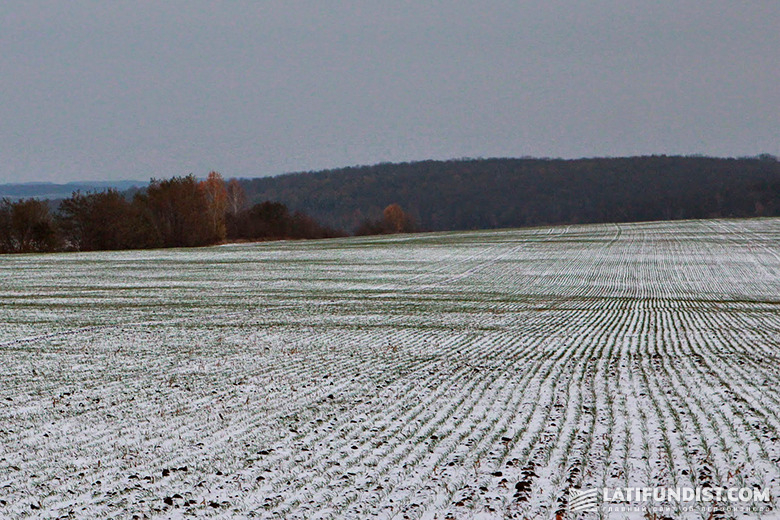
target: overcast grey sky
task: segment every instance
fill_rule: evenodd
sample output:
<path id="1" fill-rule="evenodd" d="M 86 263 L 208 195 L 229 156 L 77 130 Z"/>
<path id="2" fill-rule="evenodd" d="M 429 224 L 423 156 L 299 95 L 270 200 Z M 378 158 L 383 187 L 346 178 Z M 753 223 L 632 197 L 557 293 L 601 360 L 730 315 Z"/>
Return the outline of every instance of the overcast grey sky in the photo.
<path id="1" fill-rule="evenodd" d="M 404 1 L 132 2 L 65 1 L 4 3 L 0 7 L 0 182 L 141 179 L 193 173 L 201 177 L 214 168 L 227 177 L 248 177 L 377 162 L 459 157 L 524 156 L 572 157 L 662 153 L 732 156 L 780 152 L 780 1 L 675 0 L 434 2 Z"/>

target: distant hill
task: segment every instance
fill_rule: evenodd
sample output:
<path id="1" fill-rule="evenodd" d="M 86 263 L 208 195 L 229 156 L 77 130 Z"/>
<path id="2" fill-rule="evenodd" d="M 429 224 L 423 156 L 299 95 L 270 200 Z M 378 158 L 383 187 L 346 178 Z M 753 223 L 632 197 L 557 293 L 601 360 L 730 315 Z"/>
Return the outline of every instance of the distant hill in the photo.
<path id="1" fill-rule="evenodd" d="M 364 220 L 379 218 L 383 208 L 392 203 L 398 203 L 415 218 L 420 228 L 426 230 L 478 229 L 568 223 L 616 222 L 725 217 L 780 216 L 780 164 L 774 156 L 765 156 L 735 159 L 702 157 L 658 156 L 566 160 L 560 159 L 478 159 L 382 164 L 241 180 L 250 201 L 280 201 L 292 209 L 304 211 L 325 225 L 352 231 Z"/>
<path id="2" fill-rule="evenodd" d="M 120 191 L 125 191 L 135 187 L 140 187 L 145 186 L 148 182 L 140 181 L 86 181 L 84 182 L 74 182 L 61 184 L 41 182 L 0 184 L 0 198 L 18 199 L 23 198 L 50 199 L 60 199 L 69 197 L 73 192 L 78 191 L 84 192 L 93 191 L 101 191 L 110 188 L 114 188 Z"/>

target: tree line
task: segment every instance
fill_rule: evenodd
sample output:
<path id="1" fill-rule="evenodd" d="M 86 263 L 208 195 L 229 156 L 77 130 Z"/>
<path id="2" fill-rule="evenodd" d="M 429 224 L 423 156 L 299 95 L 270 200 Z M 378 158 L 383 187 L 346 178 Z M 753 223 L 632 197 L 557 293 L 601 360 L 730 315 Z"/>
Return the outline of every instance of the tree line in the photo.
<path id="1" fill-rule="evenodd" d="M 351 231 L 366 230 L 383 218 L 383 209 L 390 203 L 400 204 L 421 231 L 519 227 L 542 225 L 729 217 L 780 216 L 780 163 L 771 155 L 746 158 L 720 158 L 689 156 L 655 156 L 566 160 L 562 159 L 508 158 L 390 163 L 240 180 L 250 200 L 276 200 L 293 209 L 302 209 L 323 224 Z"/>
<path id="2" fill-rule="evenodd" d="M 199 181 L 192 175 L 177 177 L 165 180 L 152 179 L 147 187 L 131 196 L 112 189 L 98 192 L 76 193 L 61 201 L 54 211 L 48 201 L 34 199 L 0 200 L 0 253 L 16 253 L 111 250 L 203 246 L 227 241 L 285 239 L 324 238 L 344 235 L 340 231 L 323 226 L 301 211 L 291 211 L 282 203 L 267 201 L 249 206 L 242 186 L 234 178 L 227 182 L 217 172 L 211 172 L 205 180 Z"/>
<path id="3" fill-rule="evenodd" d="M 226 241 L 289 238 L 321 238 L 344 235 L 342 229 L 361 235 L 400 232 L 500 228 L 543 225 L 730 217 L 780 216 L 780 163 L 773 155 L 734 159 L 703 157 L 658 156 L 564 160 L 560 159 L 473 159 L 374 165 L 225 182 L 219 174 L 213 172 L 202 182 L 191 175 L 164 180 L 152 179 L 148 187 L 130 195 L 112 190 L 73 194 L 52 210 L 47 202 L 32 199 L 0 201 L 0 252 L 20 252 L 201 246 Z"/>

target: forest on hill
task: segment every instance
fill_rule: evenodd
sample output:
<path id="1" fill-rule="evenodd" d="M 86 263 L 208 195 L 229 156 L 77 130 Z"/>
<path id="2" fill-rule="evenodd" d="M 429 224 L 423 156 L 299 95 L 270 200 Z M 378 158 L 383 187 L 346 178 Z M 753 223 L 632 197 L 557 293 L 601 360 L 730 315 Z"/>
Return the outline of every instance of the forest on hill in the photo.
<path id="1" fill-rule="evenodd" d="M 539 225 L 729 217 L 780 216 L 780 164 L 774 156 L 763 155 L 750 158 L 724 158 L 669 156 L 579 159 L 475 159 L 381 164 L 240 180 L 250 200 L 256 202 L 267 200 L 280 201 L 292 210 L 304 211 L 323 225 L 352 232 L 381 217 L 384 209 L 393 202 L 401 206 L 420 230 L 445 230 L 517 227 Z"/>

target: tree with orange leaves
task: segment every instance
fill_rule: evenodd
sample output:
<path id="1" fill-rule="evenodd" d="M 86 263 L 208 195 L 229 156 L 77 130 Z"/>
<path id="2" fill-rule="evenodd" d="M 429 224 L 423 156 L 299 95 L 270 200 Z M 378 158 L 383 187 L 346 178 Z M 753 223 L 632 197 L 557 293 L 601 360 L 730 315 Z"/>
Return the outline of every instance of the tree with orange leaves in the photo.
<path id="1" fill-rule="evenodd" d="M 411 221 L 407 214 L 403 210 L 399 204 L 393 203 L 386 207 L 383 212 L 383 219 L 385 224 L 389 229 L 389 233 L 399 233 L 409 231 L 411 227 Z"/>
<path id="2" fill-rule="evenodd" d="M 226 237 L 226 233 L 225 214 L 227 209 L 228 199 L 228 193 L 224 179 L 218 172 L 211 171 L 206 180 L 200 182 L 199 186 L 204 194 L 207 205 L 206 210 L 208 218 L 209 228 L 209 232 L 212 242 L 222 242 Z"/>

